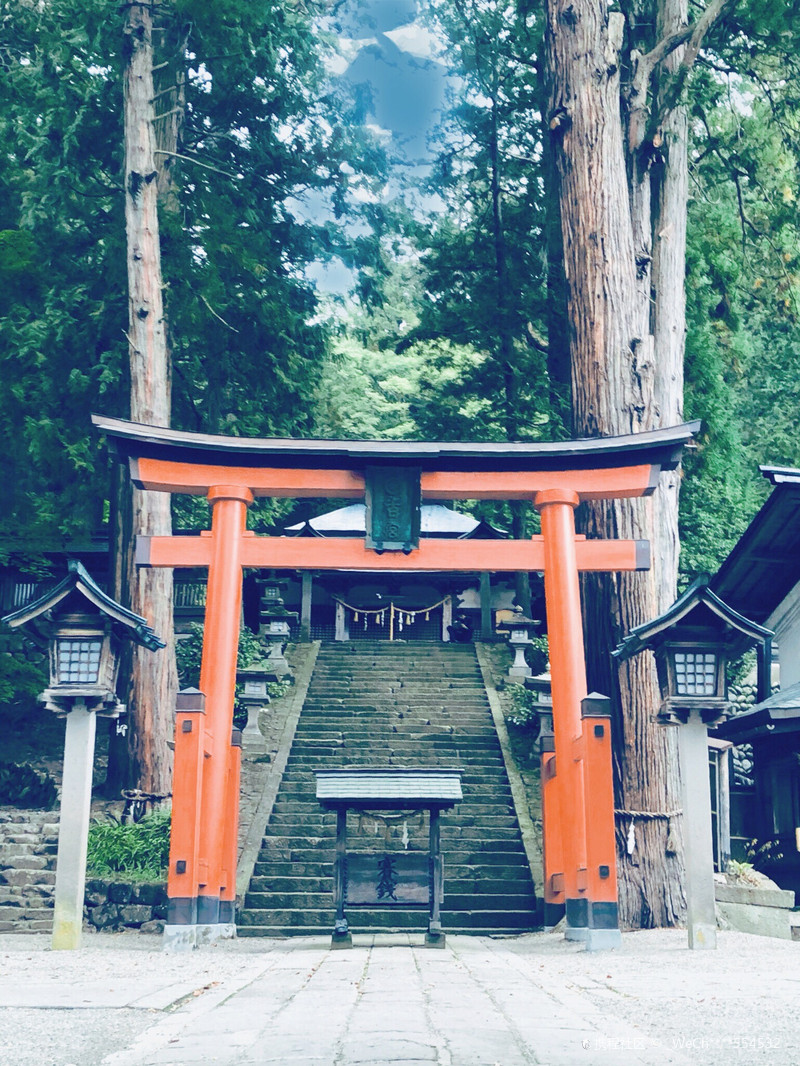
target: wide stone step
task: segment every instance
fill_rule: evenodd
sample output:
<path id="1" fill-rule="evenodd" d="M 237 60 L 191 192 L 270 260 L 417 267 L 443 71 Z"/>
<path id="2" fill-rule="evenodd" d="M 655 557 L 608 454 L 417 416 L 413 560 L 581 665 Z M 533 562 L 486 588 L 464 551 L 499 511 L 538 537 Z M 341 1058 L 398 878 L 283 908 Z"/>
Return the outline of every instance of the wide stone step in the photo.
<path id="1" fill-rule="evenodd" d="M 285 835 L 307 832 L 312 835 L 317 836 L 327 833 L 334 834 L 335 821 L 330 820 L 336 816 L 326 815 L 326 820 L 306 820 L 298 817 L 291 812 L 283 813 L 273 811 L 264 835 L 269 837 L 273 832 Z M 447 823 L 446 827 L 442 826 L 443 832 L 449 833 L 451 825 L 459 828 L 472 830 L 484 839 L 491 839 L 497 829 L 518 833 L 519 829 L 514 815 L 490 814 L 479 817 L 459 819 L 457 823 Z"/>
<path id="2" fill-rule="evenodd" d="M 287 762 L 287 771 L 301 771 L 312 772 L 317 769 L 331 768 L 340 765 L 365 765 L 374 767 L 381 766 L 377 757 L 413 759 L 416 766 L 442 765 L 443 759 L 449 758 L 451 765 L 455 759 L 464 765 L 459 767 L 470 772 L 475 777 L 489 778 L 504 774 L 504 769 L 499 759 L 494 753 L 482 754 L 470 748 L 457 745 L 433 745 L 434 756 L 430 762 L 430 747 L 421 758 L 420 748 L 425 742 L 421 740 L 415 744 L 386 746 L 374 745 L 369 750 L 367 745 L 345 742 L 339 745 L 322 746 L 308 750 L 301 748 Z"/>
<path id="3" fill-rule="evenodd" d="M 429 761 L 434 765 L 440 765 L 444 757 L 452 758 L 460 754 L 466 759 L 470 759 L 478 771 L 485 764 L 486 769 L 501 773 L 505 776 L 504 769 L 496 756 L 500 754 L 493 748 L 488 750 L 480 745 L 459 737 L 425 740 L 421 738 L 415 743 L 405 743 L 401 737 L 387 739 L 384 743 L 364 741 L 348 741 L 340 753 L 340 757 L 346 759 L 362 759 L 372 752 L 377 753 L 382 752 L 404 757 L 415 754 L 418 765 L 424 765 Z"/>
<path id="4" fill-rule="evenodd" d="M 286 928 L 282 926 L 252 926 L 238 928 L 238 937 L 287 940 L 292 938 L 330 936 L 331 926 L 292 928 Z M 463 927 L 456 925 L 448 925 L 446 931 L 454 935 L 491 937 L 500 934 L 512 935 L 527 931 L 523 929 L 506 930 L 493 927 Z M 394 932 L 390 929 L 359 926 L 353 931 L 356 945 L 366 944 L 371 936 Z M 426 927 L 421 925 L 415 930 L 401 930 L 397 932 L 416 934 L 420 946 L 424 944 L 423 936 Z M 532 930 L 541 927 L 531 926 Z"/>
<path id="5" fill-rule="evenodd" d="M 445 857 L 445 886 L 450 883 L 471 882 L 484 878 L 487 882 L 499 881 L 524 882 L 530 886 L 530 870 L 523 856 L 506 856 L 508 861 L 504 863 L 486 864 L 482 862 L 459 862 L 450 857 Z M 253 878 L 271 878 L 276 877 L 318 879 L 333 879 L 333 859 L 323 860 L 317 854 L 313 859 L 302 861 L 284 860 L 256 861 Z"/>
<path id="6" fill-rule="evenodd" d="M 311 929 L 331 932 L 333 925 L 335 911 L 332 907 L 328 909 L 307 908 L 299 909 L 241 910 L 237 923 L 241 931 L 259 926 L 301 930 Z M 445 929 L 464 928 L 488 928 L 494 930 L 529 930 L 535 928 L 535 916 L 531 910 L 462 910 L 450 911 L 443 909 L 441 915 L 442 924 Z M 358 907 L 346 909 L 348 922 L 353 933 L 369 929 L 380 930 L 425 929 L 427 925 L 427 908 L 408 910 L 398 908 L 370 909 Z"/>
<path id="7" fill-rule="evenodd" d="M 529 877 L 488 878 L 476 873 L 469 877 L 452 878 L 450 867 L 445 867 L 445 887 L 449 906 L 454 907 L 453 900 L 457 897 L 485 897 L 489 896 L 524 897 L 528 901 L 534 900 Z M 250 893 L 282 893 L 289 894 L 318 893 L 330 895 L 333 889 L 333 878 L 330 872 L 326 875 L 298 877 L 287 874 L 254 877 L 251 882 Z"/>
<path id="8" fill-rule="evenodd" d="M 254 876 L 251 881 L 249 893 L 331 893 L 333 889 L 333 875 L 313 877 L 295 877 L 283 875 L 273 876 Z"/>
<path id="9" fill-rule="evenodd" d="M 317 847 L 283 845 L 279 846 L 271 842 L 270 847 L 262 847 L 259 853 L 255 873 L 260 876 L 268 876 L 271 870 L 271 863 L 293 863 L 305 865 L 311 863 L 332 865 L 335 853 L 334 848 L 321 844 Z M 493 848 L 484 850 L 466 847 L 449 847 L 445 856 L 446 867 L 478 867 L 488 869 L 492 867 L 524 866 L 525 854 L 521 847 L 517 850 Z"/>
<path id="10" fill-rule="evenodd" d="M 3 857 L 3 864 L 15 870 L 27 870 L 32 871 L 47 870 L 55 865 L 55 856 L 26 854 L 8 854 Z"/>
<path id="11" fill-rule="evenodd" d="M 417 756 L 416 761 L 423 766 L 429 759 L 436 763 L 445 755 L 463 754 L 463 758 L 469 758 L 479 767 L 484 765 L 497 771 L 503 771 L 498 749 L 481 744 L 472 743 L 469 739 L 443 737 L 439 739 L 410 738 L 398 733 L 397 737 L 390 736 L 379 740 L 346 738 L 337 744 L 328 743 L 307 749 L 300 743 L 286 765 L 303 765 L 311 757 L 319 759 L 333 755 L 338 759 L 347 761 L 368 759 L 375 766 L 379 755 Z"/>
<path id="12" fill-rule="evenodd" d="M 450 823 L 441 827 L 442 840 L 452 847 L 470 842 L 470 846 L 486 846 L 496 850 L 508 847 L 510 842 L 519 843 L 519 831 L 516 826 L 496 827 L 489 832 L 485 827 L 478 825 L 464 825 L 460 823 Z M 333 847 L 335 843 L 335 815 L 333 820 L 300 824 L 294 820 L 284 821 L 277 819 L 271 819 L 262 846 L 266 847 L 276 841 L 281 842 L 298 843 L 304 840 L 314 839 L 327 839 Z M 359 837 L 355 834 L 350 834 L 354 846 Z M 427 826 L 416 832 L 427 836 Z"/>
<path id="13" fill-rule="evenodd" d="M 6 903 L 0 905 L 0 922 L 8 921 L 21 922 L 44 921 L 52 922 L 53 914 L 52 901 L 49 907 L 44 905 L 21 907 Z"/>
<path id="14" fill-rule="evenodd" d="M 397 709 L 415 711 L 429 710 L 442 712 L 453 715 L 478 716 L 482 713 L 488 713 L 488 705 L 485 697 L 470 691 L 456 692 L 452 690 L 422 692 L 412 695 L 406 692 L 383 695 L 366 691 L 358 693 L 349 690 L 340 694 L 334 694 L 329 691 L 310 692 L 307 698 L 307 707 L 309 714 L 361 713 L 359 714 L 390 712 Z"/>
<path id="15" fill-rule="evenodd" d="M 459 911 L 534 911 L 536 906 L 536 901 L 533 893 L 508 894 L 504 893 L 455 893 L 446 891 L 442 906 L 446 912 Z M 279 891 L 259 891 L 254 889 L 245 895 L 245 909 L 249 911 L 265 911 L 328 908 L 332 906 L 332 890 L 313 892 Z"/>
<path id="16" fill-rule="evenodd" d="M 336 746 L 344 742 L 351 744 L 366 743 L 393 743 L 409 746 L 415 744 L 459 744 L 478 753 L 485 750 L 489 752 L 499 751 L 496 737 L 487 726 L 472 729 L 457 723 L 449 726 L 438 723 L 429 725 L 425 722 L 410 722 L 395 718 L 382 724 L 382 732 L 376 736 L 377 723 L 373 722 L 354 728 L 337 721 L 327 734 L 314 729 L 297 735 L 295 741 L 299 750 L 306 746 L 325 744 Z"/>
<path id="17" fill-rule="evenodd" d="M 0 884 L 20 886 L 55 885 L 55 870 L 45 869 L 5 869 L 0 871 Z"/>
<path id="18" fill-rule="evenodd" d="M 502 768 L 493 766 L 485 767 L 478 761 L 459 757 L 459 752 L 444 753 L 442 758 L 435 761 L 422 760 L 416 755 L 404 755 L 393 749 L 383 753 L 376 753 L 374 757 L 349 757 L 318 759 L 300 758 L 287 765 L 288 783 L 305 783 L 312 795 L 316 794 L 315 784 L 317 771 L 339 769 L 398 767 L 431 769 L 442 768 L 456 768 L 462 770 L 462 792 L 468 797 L 470 790 L 479 786 L 502 789 Z M 380 760 L 378 754 L 384 755 Z"/>

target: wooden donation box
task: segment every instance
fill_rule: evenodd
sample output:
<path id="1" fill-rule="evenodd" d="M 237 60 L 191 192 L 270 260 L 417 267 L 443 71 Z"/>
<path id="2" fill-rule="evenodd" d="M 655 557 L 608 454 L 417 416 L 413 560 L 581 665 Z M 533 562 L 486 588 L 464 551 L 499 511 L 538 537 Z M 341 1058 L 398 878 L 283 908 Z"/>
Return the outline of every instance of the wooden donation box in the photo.
<path id="1" fill-rule="evenodd" d="M 429 946 L 445 947 L 445 936 L 442 930 L 440 910 L 443 897 L 443 863 L 440 847 L 440 813 L 462 801 L 461 770 L 433 768 L 354 768 L 316 771 L 316 796 L 323 809 L 337 812 L 337 830 L 334 875 L 334 899 L 336 914 L 331 946 L 350 946 L 352 942 L 345 910 L 353 908 L 427 909 L 430 914 L 424 943 Z M 429 811 L 429 850 L 347 850 L 347 812 L 423 812 Z"/>

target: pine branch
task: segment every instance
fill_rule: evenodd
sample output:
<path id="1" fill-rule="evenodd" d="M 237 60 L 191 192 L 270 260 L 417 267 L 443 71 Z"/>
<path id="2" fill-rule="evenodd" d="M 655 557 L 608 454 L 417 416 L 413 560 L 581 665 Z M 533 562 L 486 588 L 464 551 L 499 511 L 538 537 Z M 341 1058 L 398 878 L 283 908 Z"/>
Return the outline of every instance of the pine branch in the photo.
<path id="1" fill-rule="evenodd" d="M 225 321 L 214 309 L 203 295 L 199 294 L 201 300 L 211 314 L 227 328 L 233 332 L 238 334 L 240 331 Z"/>

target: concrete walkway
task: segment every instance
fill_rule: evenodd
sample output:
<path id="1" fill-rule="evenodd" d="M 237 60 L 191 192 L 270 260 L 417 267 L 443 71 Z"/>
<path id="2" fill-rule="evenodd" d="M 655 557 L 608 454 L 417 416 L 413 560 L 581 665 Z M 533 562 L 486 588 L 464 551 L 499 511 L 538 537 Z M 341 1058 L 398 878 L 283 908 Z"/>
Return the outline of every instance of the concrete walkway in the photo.
<path id="1" fill-rule="evenodd" d="M 189 1066 L 198 1062 L 234 1066 L 339 1066 L 434 1063 L 444 1066 L 657 1066 L 672 1064 L 795 1066 L 800 1060 L 800 1025 L 796 1019 L 800 987 L 800 944 L 723 931 L 717 952 L 688 952 L 683 931 L 653 931 L 624 935 L 621 951 L 591 955 L 555 934 L 531 934 L 508 939 L 450 936 L 445 951 L 425 949 L 418 934 L 358 938 L 352 951 L 330 951 L 326 937 L 278 941 L 241 940 L 185 955 L 163 954 L 156 938 L 133 934 L 86 936 L 79 952 L 51 952 L 47 936 L 0 936 L 0 1066 Z"/>

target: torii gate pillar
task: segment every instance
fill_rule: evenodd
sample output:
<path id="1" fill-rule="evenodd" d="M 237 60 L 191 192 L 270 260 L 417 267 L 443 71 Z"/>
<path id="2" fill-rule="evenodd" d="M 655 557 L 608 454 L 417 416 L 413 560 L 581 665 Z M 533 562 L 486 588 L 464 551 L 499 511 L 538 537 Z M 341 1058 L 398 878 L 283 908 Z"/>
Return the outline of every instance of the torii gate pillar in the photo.
<path id="1" fill-rule="evenodd" d="M 212 508 L 212 553 L 208 579 L 200 689 L 206 696 L 206 715 L 209 757 L 204 774 L 201 810 L 200 853 L 207 860 L 200 870 L 197 903 L 198 938 L 204 939 L 204 927 L 212 927 L 215 936 L 235 936 L 234 913 L 236 869 L 224 847 L 226 820 L 226 781 L 231 769 L 231 727 L 235 690 L 242 598 L 242 574 L 241 547 L 246 528 L 246 511 L 254 496 L 250 490 L 237 486 L 213 486 L 207 495 Z"/>
<path id="2" fill-rule="evenodd" d="M 586 941 L 587 948 L 612 948 L 621 942 L 618 920 L 616 867 L 614 850 L 613 809 L 610 836 L 605 825 L 594 826 L 593 805 L 605 815 L 612 789 L 610 746 L 591 748 L 584 744 L 583 701 L 587 694 L 584 646 L 574 514 L 581 497 L 575 492 L 551 489 L 537 493 L 534 502 L 540 513 L 544 548 L 544 576 L 552 695 L 555 758 L 547 760 L 548 788 L 558 792 L 558 815 L 552 830 L 561 836 L 556 845 L 563 874 L 563 885 L 559 894 L 563 899 L 566 921 L 566 939 Z M 590 862 L 588 834 L 594 830 L 596 838 L 604 840 L 599 862 Z M 552 864 L 545 853 L 545 876 L 551 875 Z M 587 794 L 587 775 L 593 780 L 593 796 Z M 597 858 L 597 849 L 592 847 L 593 859 Z"/>

